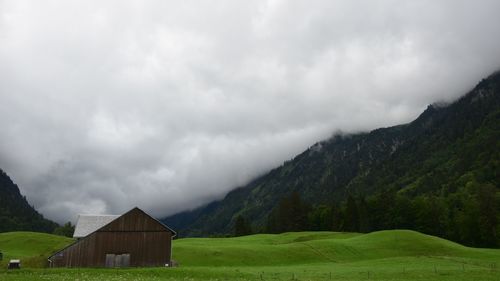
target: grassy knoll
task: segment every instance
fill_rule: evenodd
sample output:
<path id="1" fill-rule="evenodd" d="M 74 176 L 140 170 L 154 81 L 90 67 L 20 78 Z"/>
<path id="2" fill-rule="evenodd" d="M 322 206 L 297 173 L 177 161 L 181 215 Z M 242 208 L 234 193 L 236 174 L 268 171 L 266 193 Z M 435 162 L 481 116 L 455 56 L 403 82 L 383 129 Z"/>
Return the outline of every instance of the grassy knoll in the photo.
<path id="1" fill-rule="evenodd" d="M 27 268 L 17 271 L 0 270 L 0 280 L 241 280 L 440 280 L 500 280 L 500 250 L 469 248 L 446 240 L 412 231 L 395 230 L 375 232 L 367 234 L 320 232 L 287 233 L 276 235 L 263 234 L 234 238 L 195 238 L 174 240 L 173 257 L 181 264 L 176 268 L 99 269 L 49 269 L 33 268 L 39 264 L 34 263 L 32 268 Z M 10 249 L 27 258 L 48 254 L 50 248 L 69 243 L 71 240 L 50 235 L 29 233 L 8 233 L 0 235 L 0 247 L 4 252 Z M 4 236 L 14 235 L 31 241 L 32 245 L 41 245 L 36 248 L 29 248 L 21 241 L 9 244 L 4 244 Z M 37 244 L 36 239 L 42 239 Z"/>
<path id="2" fill-rule="evenodd" d="M 2 269 L 6 267 L 8 260 L 13 259 L 21 259 L 24 267 L 44 267 L 46 264 L 47 258 L 50 254 L 72 242 L 74 240 L 69 238 L 44 233 L 26 232 L 10 232 L 8 233 L 0 233 L 0 251 L 2 251 L 4 256 L 2 261 L 0 263 Z"/>

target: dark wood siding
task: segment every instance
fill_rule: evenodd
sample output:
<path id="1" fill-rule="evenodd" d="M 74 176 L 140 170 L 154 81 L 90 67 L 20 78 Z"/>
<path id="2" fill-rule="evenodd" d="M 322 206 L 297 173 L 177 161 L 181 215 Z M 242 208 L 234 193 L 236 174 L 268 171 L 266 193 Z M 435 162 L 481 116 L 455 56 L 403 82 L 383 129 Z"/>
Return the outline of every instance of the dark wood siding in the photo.
<path id="1" fill-rule="evenodd" d="M 138 209 L 133 209 L 101 229 L 80 240 L 50 257 L 52 267 L 104 267 L 106 262 L 106 254 L 130 254 L 130 266 L 134 267 L 143 266 L 164 266 L 171 263 L 171 242 L 173 233 L 148 215 Z"/>

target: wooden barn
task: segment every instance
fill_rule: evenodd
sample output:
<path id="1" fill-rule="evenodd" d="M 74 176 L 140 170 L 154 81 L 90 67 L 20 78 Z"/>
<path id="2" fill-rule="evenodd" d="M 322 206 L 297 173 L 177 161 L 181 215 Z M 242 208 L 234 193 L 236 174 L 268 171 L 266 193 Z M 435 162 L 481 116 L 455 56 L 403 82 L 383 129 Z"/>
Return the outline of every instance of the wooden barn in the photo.
<path id="1" fill-rule="evenodd" d="M 172 238 L 177 234 L 172 229 L 152 217 L 137 207 L 120 216 L 102 215 L 93 216 L 85 215 L 80 215 L 76 224 L 74 236 L 78 240 L 48 258 L 50 267 L 136 267 L 159 266 L 168 266 L 172 265 L 171 256 Z"/>

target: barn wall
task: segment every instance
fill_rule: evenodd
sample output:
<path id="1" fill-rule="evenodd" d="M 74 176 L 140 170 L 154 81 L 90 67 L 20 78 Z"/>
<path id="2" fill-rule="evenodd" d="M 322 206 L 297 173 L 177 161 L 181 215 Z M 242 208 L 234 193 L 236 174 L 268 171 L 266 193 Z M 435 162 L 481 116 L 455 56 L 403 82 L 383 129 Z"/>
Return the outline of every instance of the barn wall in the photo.
<path id="1" fill-rule="evenodd" d="M 163 266 L 170 263 L 171 257 L 171 242 L 172 234 L 164 230 L 163 231 L 131 232 L 96 232 L 79 241 L 52 257 L 52 267 L 104 267 L 106 254 L 119 254 L 130 253 L 130 266 L 134 267 L 145 266 Z"/>

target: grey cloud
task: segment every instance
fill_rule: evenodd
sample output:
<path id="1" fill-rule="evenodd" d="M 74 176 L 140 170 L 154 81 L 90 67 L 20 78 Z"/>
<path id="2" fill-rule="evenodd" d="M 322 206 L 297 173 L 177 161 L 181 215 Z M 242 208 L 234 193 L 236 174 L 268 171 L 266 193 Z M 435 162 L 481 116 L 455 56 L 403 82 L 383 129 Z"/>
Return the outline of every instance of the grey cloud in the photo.
<path id="1" fill-rule="evenodd" d="M 290 158 L 315 142 L 328 137 L 336 130 L 351 132 L 408 122 L 417 116 L 430 102 L 454 100 L 481 78 L 500 67 L 500 19 L 496 14 L 500 7 L 498 1 L 180 1 L 64 1 L 4 1 L 0 4 L 0 167 L 12 175 L 30 201 L 45 215 L 60 222 L 74 218 L 77 213 L 118 213 L 138 205 L 160 217 L 194 207 L 222 197 L 225 193 Z"/>

